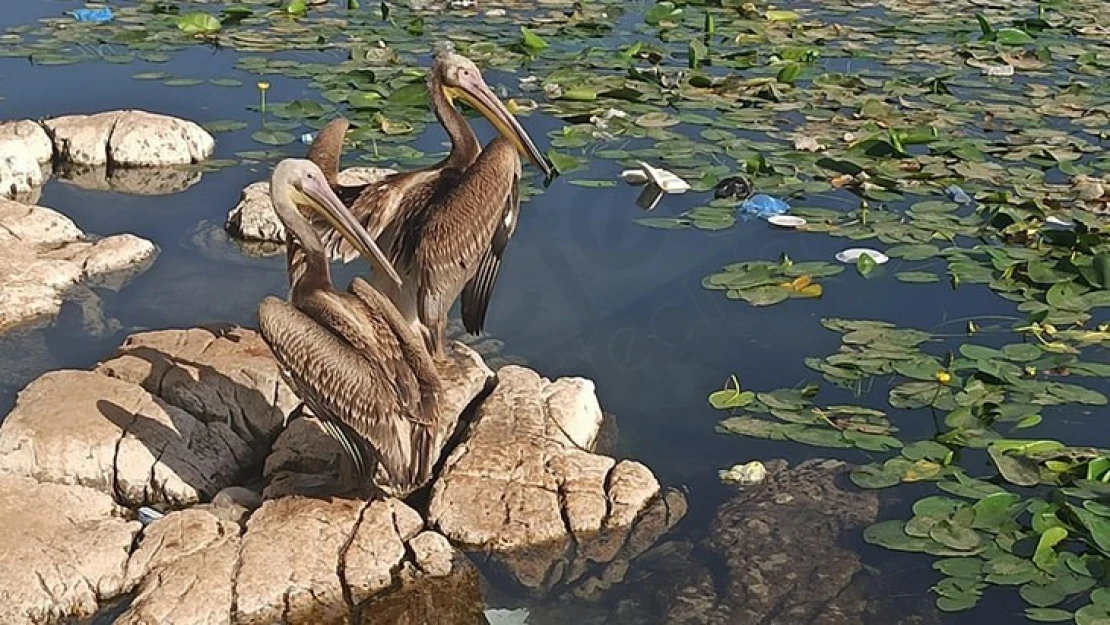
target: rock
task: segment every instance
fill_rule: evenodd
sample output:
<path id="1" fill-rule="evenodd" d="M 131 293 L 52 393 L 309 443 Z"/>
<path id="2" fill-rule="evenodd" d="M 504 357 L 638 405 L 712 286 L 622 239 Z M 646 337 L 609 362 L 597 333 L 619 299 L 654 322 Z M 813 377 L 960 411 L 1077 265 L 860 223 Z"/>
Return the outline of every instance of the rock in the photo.
<path id="1" fill-rule="evenodd" d="M 28 120 L 0 122 L 0 197 L 8 199 L 30 199 L 49 177 L 53 155 L 53 145 L 45 130 L 38 123 Z"/>
<path id="2" fill-rule="evenodd" d="M 132 543 L 141 525 L 137 522 L 124 520 L 109 495 L 82 487 L 38 483 L 28 478 L 0 475 L 0 524 L 5 530 L 0 537 L 0 565 L 5 573 L 0 578 L 0 622 L 10 625 L 51 623 L 70 618 L 89 617 L 96 611 L 98 602 L 126 591 L 125 568 Z"/>
<path id="3" fill-rule="evenodd" d="M 0 473 L 32 477 L 44 482 L 83 485 L 115 496 L 120 503 L 134 506 L 146 504 L 188 505 L 209 500 L 220 490 L 232 485 L 243 472 L 260 466 L 287 412 L 297 403 L 294 394 L 281 380 L 277 365 L 262 339 L 253 331 L 235 328 L 219 333 L 207 328 L 139 333 L 128 338 L 114 357 L 90 371 L 55 371 L 39 377 L 19 394 L 16 405 L 0 426 Z M 239 507 L 213 502 L 225 518 L 242 517 L 255 503 L 237 500 Z M 244 495 L 233 492 L 229 500 Z"/>
<path id="4" fill-rule="evenodd" d="M 280 430 L 287 414 L 300 402 L 282 379 L 279 366 L 261 336 L 255 331 L 237 327 L 198 328 L 152 331 L 134 334 L 127 338 L 113 357 L 95 368 L 98 373 L 134 383 L 208 424 L 224 423 L 240 438 L 263 453 L 267 453 L 271 442 Z M 261 462 L 261 456 L 255 456 L 253 462 Z"/>
<path id="5" fill-rule="evenodd" d="M 175 166 L 149 167 L 140 167 L 77 166 L 64 164 L 54 172 L 60 181 L 88 190 L 109 191 L 137 195 L 149 195 L 153 196 L 174 194 L 190 188 L 202 179 L 203 173 L 195 169 Z"/>
<path id="6" fill-rule="evenodd" d="M 78 165 L 132 167 L 143 167 L 190 164 L 202 161 L 214 151 L 215 142 L 209 133 L 193 122 L 139 110 L 108 111 L 91 115 L 70 115 L 46 120 L 44 124 L 52 138 L 55 152 L 62 161 Z"/>
<path id="7" fill-rule="evenodd" d="M 292 420 L 279 436 L 266 460 L 264 472 L 268 484 L 263 495 L 268 499 L 290 494 L 317 495 L 330 493 L 338 479 L 338 463 L 342 450 L 337 441 L 325 433 L 317 420 L 309 416 Z M 493 374 L 476 353 L 460 343 L 453 343 L 453 349 L 446 350 L 450 360 L 438 367 L 444 386 L 441 412 L 446 415 L 433 446 L 436 455 L 440 454 L 456 431 L 463 412 L 492 382 Z"/>
<path id="8" fill-rule="evenodd" d="M 56 316 L 64 299 L 78 295 L 90 285 L 100 288 L 119 289 L 137 274 L 148 269 L 157 256 L 158 250 L 152 243 L 128 233 L 98 239 L 90 239 L 68 218 L 51 209 L 0 199 L 0 332 L 39 318 Z"/>
<path id="9" fill-rule="evenodd" d="M 462 443 L 451 453 L 433 487 L 428 514 L 429 522 L 455 544 L 479 553 L 527 589 L 544 594 L 557 584 L 576 584 L 576 591 L 590 597 L 622 579 L 630 561 L 676 524 L 685 513 L 685 499 L 676 491 L 663 491 L 649 470 L 638 462 L 616 460 L 591 452 L 603 419 L 591 382 L 580 379 L 545 380 L 529 369 L 509 364 L 499 371 L 497 386 L 480 405 Z"/>
<path id="10" fill-rule="evenodd" d="M 269 195 L 269 181 L 260 181 L 248 185 L 242 192 L 240 201 L 228 214 L 225 227 L 232 236 L 246 240 L 276 243 L 283 243 L 285 239 L 284 227 L 274 212 Z M 338 180 L 340 184 L 349 187 L 359 187 L 374 183 L 395 172 L 394 170 L 368 167 L 354 167 L 340 171 Z"/>

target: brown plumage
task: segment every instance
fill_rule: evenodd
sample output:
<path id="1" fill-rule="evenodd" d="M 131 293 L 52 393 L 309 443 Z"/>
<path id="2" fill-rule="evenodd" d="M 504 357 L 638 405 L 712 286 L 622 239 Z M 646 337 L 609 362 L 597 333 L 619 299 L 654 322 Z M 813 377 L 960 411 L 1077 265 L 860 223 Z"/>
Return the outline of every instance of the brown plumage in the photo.
<path id="1" fill-rule="evenodd" d="M 271 178 L 271 196 L 276 212 L 286 228 L 291 286 L 289 302 L 271 296 L 264 298 L 259 307 L 259 329 L 304 403 L 321 421 L 328 432 L 340 442 L 362 485 L 379 476 L 378 486 L 391 495 L 404 496 L 428 481 L 435 459 L 431 456 L 436 430 L 441 382 L 425 346 L 388 299 L 364 281 L 355 277 L 346 293 L 335 290 L 322 242 L 299 207 L 311 208 L 324 218 L 387 277 L 391 269 L 370 237 L 353 218 L 327 184 L 324 173 L 308 160 L 288 159 L 278 164 Z"/>
<path id="2" fill-rule="evenodd" d="M 434 357 L 444 358 L 444 332 L 448 311 L 461 294 L 463 324 L 472 335 L 481 331 L 506 246 L 517 226 L 522 153 L 548 177 L 552 169 L 524 130 L 484 81 L 472 61 L 450 51 L 438 54 L 427 76 L 431 106 L 450 137 L 453 149 L 444 160 L 428 168 L 394 174 L 377 183 L 356 187 L 342 187 L 335 181 L 336 193 L 350 203 L 353 214 L 383 249 L 404 280 L 401 287 L 375 274 L 371 282 L 396 305 L 399 311 L 415 330 L 421 331 Z M 334 182 L 347 123 L 337 119 L 321 130 L 308 155 L 325 170 Z M 454 99 L 463 99 L 491 121 L 501 134 L 482 149 L 472 129 L 454 105 Z M 328 252 L 348 262 L 358 254 L 329 225 L 317 224 Z"/>

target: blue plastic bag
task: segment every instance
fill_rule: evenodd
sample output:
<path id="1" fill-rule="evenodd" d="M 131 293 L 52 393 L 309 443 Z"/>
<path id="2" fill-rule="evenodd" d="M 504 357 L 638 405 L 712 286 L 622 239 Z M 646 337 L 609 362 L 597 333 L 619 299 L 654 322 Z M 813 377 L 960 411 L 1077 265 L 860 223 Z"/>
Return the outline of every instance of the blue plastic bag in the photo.
<path id="1" fill-rule="evenodd" d="M 75 20 L 79 22 L 102 23 L 110 22 L 114 17 L 111 9 L 107 7 L 91 9 L 78 9 L 71 12 Z"/>
<path id="2" fill-rule="evenodd" d="M 958 204 L 968 204 L 972 202 L 972 198 L 961 188 L 955 185 L 951 185 L 944 190 L 950 200 Z"/>
<path id="3" fill-rule="evenodd" d="M 739 208 L 739 212 L 744 215 L 762 218 L 766 218 L 787 213 L 790 209 L 789 204 L 783 200 L 775 197 L 763 194 L 755 194 L 743 202 Z"/>

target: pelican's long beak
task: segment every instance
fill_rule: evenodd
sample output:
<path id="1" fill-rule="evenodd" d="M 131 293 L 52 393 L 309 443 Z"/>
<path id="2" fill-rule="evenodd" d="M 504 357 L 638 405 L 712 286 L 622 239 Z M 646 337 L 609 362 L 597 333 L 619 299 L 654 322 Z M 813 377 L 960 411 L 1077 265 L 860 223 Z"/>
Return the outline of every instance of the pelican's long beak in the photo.
<path id="1" fill-rule="evenodd" d="M 324 179 L 315 177 L 306 180 L 300 190 L 307 204 L 330 223 L 361 255 L 369 261 L 376 271 L 384 271 L 398 288 L 402 286 L 402 280 L 394 267 L 370 235 L 344 205 Z"/>
<path id="2" fill-rule="evenodd" d="M 547 179 L 552 176 L 553 168 L 517 120 L 479 74 L 475 74 L 465 80 L 459 88 L 449 88 L 449 94 L 466 102 L 481 114 L 504 136 L 513 143 L 519 153 L 535 165 Z"/>

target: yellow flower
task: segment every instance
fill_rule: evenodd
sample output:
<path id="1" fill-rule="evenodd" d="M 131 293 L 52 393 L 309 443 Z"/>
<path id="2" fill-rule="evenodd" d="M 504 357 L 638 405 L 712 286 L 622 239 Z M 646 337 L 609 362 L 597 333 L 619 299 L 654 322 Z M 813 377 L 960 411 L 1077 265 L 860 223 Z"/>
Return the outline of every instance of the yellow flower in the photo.
<path id="1" fill-rule="evenodd" d="M 936 374 L 936 379 L 943 385 L 947 385 L 951 380 L 951 376 L 949 372 L 945 370 L 941 369 Z"/>
<path id="2" fill-rule="evenodd" d="M 265 91 L 269 89 L 270 85 L 269 83 L 264 81 L 261 81 L 257 83 L 258 90 Z"/>

